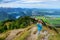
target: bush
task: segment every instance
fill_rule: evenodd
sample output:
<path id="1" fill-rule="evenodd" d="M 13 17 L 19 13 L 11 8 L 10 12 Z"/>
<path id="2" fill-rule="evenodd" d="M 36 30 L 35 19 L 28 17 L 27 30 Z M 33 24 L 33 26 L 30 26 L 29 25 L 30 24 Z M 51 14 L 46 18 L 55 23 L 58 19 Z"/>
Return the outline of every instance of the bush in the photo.
<path id="1" fill-rule="evenodd" d="M 0 23 L 0 33 L 6 31 L 6 30 L 10 30 L 15 29 L 24 28 L 31 24 L 31 22 L 37 23 L 36 22 L 36 21 L 28 16 L 24 16 L 26 17 L 21 17 L 15 20 L 6 20 Z"/>

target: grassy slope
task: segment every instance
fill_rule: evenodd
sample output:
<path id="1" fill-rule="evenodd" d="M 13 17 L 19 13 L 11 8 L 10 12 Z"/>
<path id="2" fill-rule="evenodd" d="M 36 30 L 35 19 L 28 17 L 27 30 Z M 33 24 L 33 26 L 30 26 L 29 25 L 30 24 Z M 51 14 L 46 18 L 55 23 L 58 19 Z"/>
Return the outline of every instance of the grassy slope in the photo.
<path id="1" fill-rule="evenodd" d="M 22 33 L 25 33 L 23 34 L 22 35 L 15 38 L 14 40 L 23 40 L 29 35 L 30 31 L 26 31 Z M 51 35 L 49 38 L 49 40 L 59 40 L 60 38 L 60 34 L 56 34 L 58 35 Z M 2 36 L 0 36 L 0 40 L 4 40 L 6 37 L 8 33 L 2 33 Z M 50 22 L 52 21 L 48 21 L 44 18 L 46 17 L 38 17 L 38 20 L 40 18 L 44 20 L 45 21 Z M 46 31 L 48 29 L 49 32 L 52 33 L 56 33 L 52 30 L 49 30 L 48 28 L 44 28 Z M 60 30 L 59 28 L 58 32 Z M 26 30 L 28 29 L 27 27 Z M 58 23 L 57 21 L 56 23 Z M 57 19 L 56 18 L 56 20 L 57 20 Z M 59 18 L 59 20 L 60 20 L 60 19 Z"/>
<path id="2" fill-rule="evenodd" d="M 30 36 L 30 30 L 27 29 L 29 29 L 33 26 L 30 26 L 24 29 L 26 30 L 20 34 L 18 35 L 20 36 L 16 36 L 13 40 L 25 40 L 25 39 L 29 34 Z M 42 31 L 45 30 L 49 30 L 47 31 L 51 34 L 53 33 L 57 35 L 51 35 L 50 34 L 49 40 L 59 40 L 60 38 L 60 34 L 56 34 L 56 32 L 52 30 L 48 29 L 50 28 L 45 27 L 44 26 Z M 2 33 L 2 36 L 0 36 L 0 40 L 4 40 L 8 34 L 10 32 L 5 32 L 7 33 Z"/>
<path id="3" fill-rule="evenodd" d="M 0 40 L 5 40 L 5 38 L 9 35 L 10 31 L 7 31 L 0 34 Z"/>
<path id="4" fill-rule="evenodd" d="M 40 19 L 44 19 L 42 20 L 48 23 L 48 24 L 55 25 L 59 25 L 60 23 L 60 18 L 53 18 L 41 16 L 37 16 L 34 18 Z"/>
<path id="5" fill-rule="evenodd" d="M 35 17 L 38 19 L 42 19 L 46 22 L 50 24 L 60 24 L 60 18 L 58 18 L 52 19 L 43 17 L 37 16 Z M 49 38 L 49 40 L 60 40 L 60 34 L 55 34 L 57 35 L 51 35 Z M 52 30 L 49 31 L 48 29 L 48 31 L 51 33 L 49 34 L 54 33 L 54 34 L 56 33 Z M 57 28 L 59 32 L 60 32 L 60 28 Z"/>
<path id="6" fill-rule="evenodd" d="M 12 40 L 25 40 L 25 39 L 29 34 L 30 36 L 30 31 L 31 33 L 30 28 L 34 27 L 34 25 L 30 25 L 32 26 L 28 26 L 27 28 L 24 28 L 26 29 Z"/>
<path id="7" fill-rule="evenodd" d="M 53 34 L 55 35 L 50 35 L 49 40 L 54 40 L 55 38 L 55 40 L 59 39 L 60 35 L 59 37 L 59 33 L 58 35 L 54 30 L 50 30 L 49 28 L 45 27 L 44 26 L 42 31 L 45 30 L 46 30 L 50 33 L 48 34 Z M 14 40 L 25 40 L 25 39 L 29 34 L 30 36 L 30 31 L 25 31 L 23 35 L 22 33 L 22 35 L 15 38 Z M 40 38 L 40 37 L 39 36 L 39 38 Z"/>

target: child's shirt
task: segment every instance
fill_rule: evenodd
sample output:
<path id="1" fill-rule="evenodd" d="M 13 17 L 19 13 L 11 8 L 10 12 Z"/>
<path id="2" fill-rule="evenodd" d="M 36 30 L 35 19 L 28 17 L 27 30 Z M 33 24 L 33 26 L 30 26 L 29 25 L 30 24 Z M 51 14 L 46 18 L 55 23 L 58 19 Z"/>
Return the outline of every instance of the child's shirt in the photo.
<path id="1" fill-rule="evenodd" d="M 38 23 L 37 22 L 37 27 L 39 31 L 42 30 L 42 24 Z"/>

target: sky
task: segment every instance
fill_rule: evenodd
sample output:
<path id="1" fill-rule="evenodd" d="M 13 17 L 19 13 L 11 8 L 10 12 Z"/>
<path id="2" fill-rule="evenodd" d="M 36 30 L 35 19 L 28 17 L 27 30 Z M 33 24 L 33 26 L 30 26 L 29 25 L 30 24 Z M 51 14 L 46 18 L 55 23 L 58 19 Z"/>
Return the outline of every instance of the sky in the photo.
<path id="1" fill-rule="evenodd" d="M 60 0 L 0 0 L 0 7 L 13 8 L 53 8 L 57 9 L 60 8 Z"/>

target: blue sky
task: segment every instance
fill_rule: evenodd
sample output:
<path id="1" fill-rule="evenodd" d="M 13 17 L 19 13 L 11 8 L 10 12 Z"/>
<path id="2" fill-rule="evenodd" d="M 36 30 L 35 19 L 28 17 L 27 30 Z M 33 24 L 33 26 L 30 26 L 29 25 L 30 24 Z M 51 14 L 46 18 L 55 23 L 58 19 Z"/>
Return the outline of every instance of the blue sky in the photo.
<path id="1" fill-rule="evenodd" d="M 60 8 L 60 0 L 0 0 L 0 7 L 3 7 L 10 8 L 8 7 L 13 8 L 19 8 L 17 7 L 24 8 L 56 8 L 54 9 Z"/>

